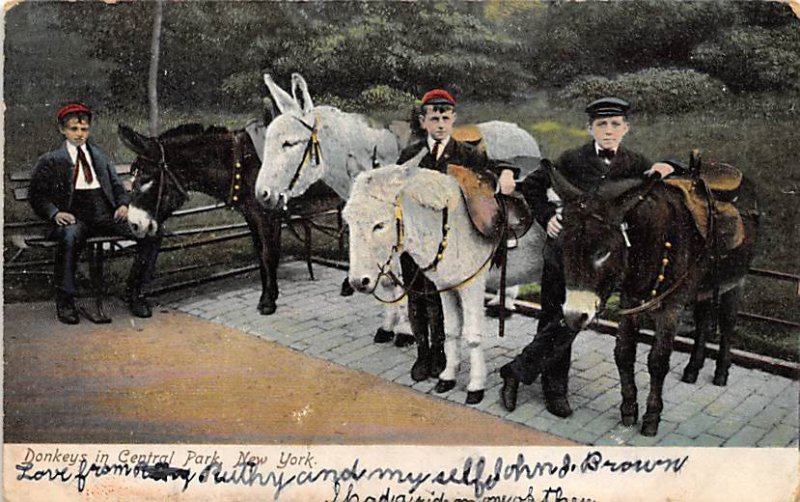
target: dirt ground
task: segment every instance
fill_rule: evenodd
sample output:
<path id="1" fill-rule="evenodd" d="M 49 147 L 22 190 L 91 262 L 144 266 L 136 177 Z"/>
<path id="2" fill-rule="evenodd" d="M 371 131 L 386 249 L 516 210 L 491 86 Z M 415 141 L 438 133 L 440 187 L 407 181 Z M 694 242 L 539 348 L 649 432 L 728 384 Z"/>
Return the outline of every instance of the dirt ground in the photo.
<path id="1" fill-rule="evenodd" d="M 112 325 L 94 325 L 84 319 L 77 327 L 57 323 L 53 303 L 8 304 L 4 308 L 4 373 L 5 441 L 15 443 L 176 443 L 271 444 L 398 444 L 571 445 L 568 441 L 421 393 L 371 375 L 334 365 L 241 332 L 173 311 L 157 310 L 152 320 L 133 319 L 119 302 L 111 302 Z"/>

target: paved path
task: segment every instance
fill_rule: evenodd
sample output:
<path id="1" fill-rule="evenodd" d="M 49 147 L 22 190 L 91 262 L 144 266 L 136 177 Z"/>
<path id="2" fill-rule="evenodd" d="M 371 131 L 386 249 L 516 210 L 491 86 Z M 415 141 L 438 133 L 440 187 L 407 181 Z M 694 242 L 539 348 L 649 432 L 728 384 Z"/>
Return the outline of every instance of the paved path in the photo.
<path id="1" fill-rule="evenodd" d="M 673 352 L 670 371 L 666 379 L 662 420 L 657 437 L 641 436 L 637 427 L 623 427 L 619 420 L 620 389 L 613 357 L 614 337 L 593 332 L 581 332 L 574 345 L 570 384 L 570 401 L 575 412 L 569 419 L 559 419 L 545 412 L 540 384 L 521 386 L 517 409 L 509 414 L 498 400 L 502 380 L 497 371 L 526 345 L 535 329 L 535 320 L 517 315 L 506 321 L 506 337 L 497 338 L 497 321 L 489 319 L 486 357 L 489 373 L 486 396 L 475 409 L 583 444 L 600 445 L 655 446 L 798 447 L 798 399 L 800 383 L 790 379 L 736 366 L 731 367 L 728 387 L 712 386 L 713 361 L 708 361 L 695 386 L 680 382 L 680 372 L 688 360 L 688 353 Z M 187 291 L 165 294 L 160 299 L 163 303 L 178 310 L 279 343 L 297 351 L 340 365 L 370 373 L 438 399 L 464 403 L 467 368 L 462 368 L 456 388 L 443 396 L 432 392 L 436 380 L 414 383 L 409 374 L 416 352 L 416 347 L 397 348 L 390 344 L 374 344 L 371 339 L 380 322 L 380 307 L 375 300 L 363 295 L 342 297 L 338 294 L 344 271 L 316 265 L 314 269 L 317 281 L 310 281 L 303 262 L 286 262 L 279 269 L 281 294 L 277 313 L 271 316 L 258 315 L 256 306 L 260 293 L 260 282 L 254 277 L 232 279 L 199 287 L 187 298 Z M 644 405 L 649 386 L 646 365 L 648 346 L 640 343 L 636 365 L 640 407 Z"/>

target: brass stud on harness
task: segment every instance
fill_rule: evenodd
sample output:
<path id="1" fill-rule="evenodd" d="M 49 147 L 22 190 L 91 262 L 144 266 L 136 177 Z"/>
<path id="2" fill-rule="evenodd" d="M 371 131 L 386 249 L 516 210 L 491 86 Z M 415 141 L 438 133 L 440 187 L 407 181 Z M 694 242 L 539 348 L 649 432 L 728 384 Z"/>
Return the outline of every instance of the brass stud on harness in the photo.
<path id="1" fill-rule="evenodd" d="M 234 165 L 235 167 L 236 168 L 241 168 L 241 163 L 237 161 L 237 163 L 236 161 Z"/>
<path id="2" fill-rule="evenodd" d="M 232 197 L 233 201 L 237 201 L 239 200 L 237 195 L 235 195 Z"/>
<path id="3" fill-rule="evenodd" d="M 241 180 L 241 176 L 238 172 L 235 176 L 235 179 L 239 180 L 240 178 Z"/>
<path id="4" fill-rule="evenodd" d="M 665 246 L 666 249 L 671 249 L 672 247 L 672 243 L 668 241 L 666 241 L 664 246 Z"/>

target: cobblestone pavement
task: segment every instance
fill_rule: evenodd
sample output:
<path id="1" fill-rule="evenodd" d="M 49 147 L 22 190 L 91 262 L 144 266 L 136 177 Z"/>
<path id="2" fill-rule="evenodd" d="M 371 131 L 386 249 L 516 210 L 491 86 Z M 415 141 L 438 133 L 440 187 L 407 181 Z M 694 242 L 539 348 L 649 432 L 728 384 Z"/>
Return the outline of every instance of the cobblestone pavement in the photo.
<path id="1" fill-rule="evenodd" d="M 556 418 L 545 411 L 540 384 L 521 386 L 517 409 L 509 414 L 498 400 L 502 382 L 498 370 L 525 346 L 535 330 L 536 319 L 515 315 L 506 321 L 506 336 L 497 337 L 497 320 L 487 319 L 486 358 L 489 372 L 485 398 L 476 408 L 490 414 L 587 445 L 653 446 L 798 447 L 798 399 L 800 383 L 787 378 L 736 366 L 731 367 L 728 387 L 712 386 L 713 361 L 708 361 L 695 385 L 680 382 L 681 371 L 689 355 L 674 351 L 665 384 L 663 418 L 656 437 L 643 437 L 637 428 L 621 425 L 618 407 L 621 399 L 619 381 L 613 358 L 614 337 L 589 331 L 581 332 L 574 345 L 569 398 L 575 413 L 567 419 Z M 366 295 L 340 296 L 338 291 L 346 272 L 318 265 L 314 267 L 316 281 L 310 281 L 304 262 L 283 262 L 279 269 L 281 295 L 275 315 L 261 317 L 256 308 L 260 293 L 260 283 L 255 276 L 225 280 L 195 288 L 187 298 L 187 290 L 162 295 L 159 299 L 164 305 L 283 345 L 311 356 L 370 373 L 429 395 L 433 399 L 445 399 L 458 403 L 465 403 L 468 363 L 463 365 L 454 390 L 442 395 L 434 394 L 435 379 L 417 383 L 410 379 L 410 369 L 416 354 L 416 347 L 398 348 L 391 344 L 374 344 L 372 338 L 380 323 L 381 305 Z M 649 387 L 646 361 L 649 345 L 640 344 L 637 353 L 636 372 L 639 406 L 643 409 Z"/>

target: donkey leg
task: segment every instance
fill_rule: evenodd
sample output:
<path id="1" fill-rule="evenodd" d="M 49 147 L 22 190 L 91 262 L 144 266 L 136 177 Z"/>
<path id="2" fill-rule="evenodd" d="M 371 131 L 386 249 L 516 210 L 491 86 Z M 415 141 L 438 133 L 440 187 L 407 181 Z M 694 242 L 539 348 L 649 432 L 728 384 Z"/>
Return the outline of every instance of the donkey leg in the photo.
<path id="1" fill-rule="evenodd" d="M 647 400 L 647 409 L 643 417 L 641 433 L 646 436 L 653 436 L 657 434 L 661 413 L 663 409 L 663 384 L 670 367 L 669 363 L 675 334 L 677 327 L 678 310 L 673 308 L 662 312 L 656 319 L 656 336 L 648 357 L 648 368 L 650 379 L 650 390 Z"/>
<path id="2" fill-rule="evenodd" d="M 463 328 L 462 321 L 460 314 L 460 307 L 457 294 L 451 291 L 447 292 L 441 294 L 443 313 L 443 325 L 445 328 L 444 344 L 443 349 L 445 357 L 445 365 L 438 375 L 439 380 L 434 391 L 440 393 L 447 392 L 455 387 L 457 373 L 459 366 L 459 357 L 458 336 Z"/>
<path id="3" fill-rule="evenodd" d="M 479 404 L 483 399 L 486 385 L 487 373 L 484 350 L 482 343 L 482 335 L 484 328 L 483 292 L 484 288 L 483 281 L 475 281 L 481 284 L 472 284 L 460 292 L 461 306 L 461 311 L 463 318 L 463 323 L 461 327 L 462 338 L 468 347 L 470 360 L 470 376 L 467 391 L 466 404 Z"/>
<path id="4" fill-rule="evenodd" d="M 270 212 L 264 212 L 253 208 L 249 205 L 244 208 L 244 215 L 250 230 L 255 252 L 258 258 L 260 276 L 262 284 L 262 292 L 257 308 L 262 315 L 270 315 L 276 311 L 275 301 L 278 295 L 277 282 L 277 273 L 278 257 L 280 253 L 280 223 L 276 234 L 272 219 L 280 220 L 277 215 Z"/>
<path id="5" fill-rule="evenodd" d="M 730 365 L 731 365 L 731 356 L 730 352 L 732 343 L 735 336 L 735 330 L 737 311 L 741 288 L 737 287 L 721 295 L 718 319 L 720 331 L 720 341 L 718 357 L 713 380 L 713 384 L 719 386 L 725 386 L 727 383 Z"/>
<path id="6" fill-rule="evenodd" d="M 690 359 L 683 371 L 682 381 L 686 383 L 696 383 L 698 375 L 704 364 L 706 349 L 706 343 L 711 327 L 712 301 L 698 301 L 695 303 L 694 312 L 694 320 L 695 324 L 694 339 L 694 345 Z"/>
<path id="7" fill-rule="evenodd" d="M 615 360 L 620 377 L 622 400 L 620 407 L 622 422 L 624 426 L 632 426 L 637 422 L 638 418 L 637 389 L 634 376 L 634 365 L 636 354 L 636 340 L 638 329 L 637 320 L 630 317 L 624 317 L 620 323 L 614 351 Z"/>

